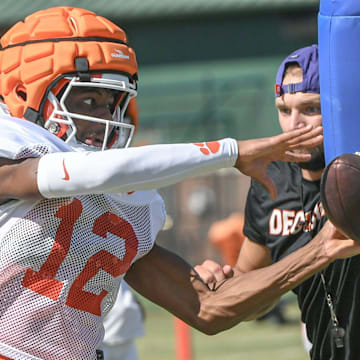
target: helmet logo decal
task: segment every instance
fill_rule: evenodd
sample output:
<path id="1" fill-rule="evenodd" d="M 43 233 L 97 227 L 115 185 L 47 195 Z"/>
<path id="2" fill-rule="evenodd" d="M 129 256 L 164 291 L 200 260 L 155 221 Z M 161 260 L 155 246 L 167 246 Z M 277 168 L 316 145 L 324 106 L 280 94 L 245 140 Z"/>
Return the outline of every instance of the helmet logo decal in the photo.
<path id="1" fill-rule="evenodd" d="M 115 53 L 111 53 L 111 56 L 114 57 L 126 59 L 127 59 L 131 58 L 129 56 L 124 54 L 121 50 L 117 49 L 115 49 Z"/>

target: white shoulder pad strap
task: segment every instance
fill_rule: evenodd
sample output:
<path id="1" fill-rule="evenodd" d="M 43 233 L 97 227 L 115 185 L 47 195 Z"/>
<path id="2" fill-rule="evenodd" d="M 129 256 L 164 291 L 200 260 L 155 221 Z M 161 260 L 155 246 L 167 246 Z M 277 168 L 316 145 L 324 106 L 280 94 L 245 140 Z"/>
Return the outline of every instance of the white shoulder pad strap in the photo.
<path id="1" fill-rule="evenodd" d="M 40 159 L 37 178 L 39 190 L 44 197 L 49 198 L 63 197 L 87 194 L 116 193 L 153 189 L 170 185 L 192 176 L 207 174 L 221 168 L 231 167 L 235 164 L 238 154 L 237 140 L 231 139 L 223 139 L 223 140 L 205 143 L 191 144 L 152 145 L 132 148 L 108 150 L 103 152 L 72 152 L 47 154 Z"/>

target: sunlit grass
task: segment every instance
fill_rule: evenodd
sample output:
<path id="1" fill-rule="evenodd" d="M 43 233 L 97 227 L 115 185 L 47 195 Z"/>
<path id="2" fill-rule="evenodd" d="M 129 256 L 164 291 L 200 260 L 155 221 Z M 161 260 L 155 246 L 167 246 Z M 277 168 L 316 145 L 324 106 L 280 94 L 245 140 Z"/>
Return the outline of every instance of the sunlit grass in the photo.
<path id="1" fill-rule="evenodd" d="M 287 305 L 285 315 L 290 322 L 285 325 L 278 325 L 270 321 L 242 323 L 234 328 L 215 336 L 206 336 L 195 330 L 192 330 L 193 360 L 297 360 L 305 360 L 309 358 L 303 347 L 301 339 L 298 308 L 293 301 L 293 297 L 289 296 L 291 303 Z M 141 360 L 171 360 L 175 358 L 174 322 L 172 316 L 163 310 L 150 303 L 145 302 L 145 307 L 147 311 L 146 328 L 146 336 L 138 340 L 137 343 Z"/>

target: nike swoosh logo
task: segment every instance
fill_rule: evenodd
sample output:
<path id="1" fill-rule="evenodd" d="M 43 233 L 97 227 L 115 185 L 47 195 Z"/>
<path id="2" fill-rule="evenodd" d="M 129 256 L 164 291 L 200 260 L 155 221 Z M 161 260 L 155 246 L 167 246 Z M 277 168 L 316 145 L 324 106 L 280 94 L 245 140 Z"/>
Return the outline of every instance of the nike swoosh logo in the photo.
<path id="1" fill-rule="evenodd" d="M 70 180 L 70 177 L 68 172 L 66 168 L 65 161 L 63 158 L 63 166 L 65 177 L 64 176 L 63 180 L 68 181 Z"/>

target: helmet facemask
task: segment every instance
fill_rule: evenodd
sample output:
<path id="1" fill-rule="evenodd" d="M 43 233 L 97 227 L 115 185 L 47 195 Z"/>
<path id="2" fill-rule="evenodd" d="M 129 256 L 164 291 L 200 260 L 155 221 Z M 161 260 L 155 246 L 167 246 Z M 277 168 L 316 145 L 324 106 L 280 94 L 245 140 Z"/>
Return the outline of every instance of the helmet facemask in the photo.
<path id="1" fill-rule="evenodd" d="M 61 91 L 56 91 L 58 96 L 50 89 L 47 98 L 48 108 L 50 103 L 52 110 L 50 115 L 44 115 L 45 127 L 51 132 L 60 137 L 76 150 L 97 151 L 112 148 L 127 148 L 130 144 L 135 130 L 135 126 L 125 120 L 125 113 L 131 98 L 137 96 L 136 85 L 129 81 L 128 77 L 123 75 L 111 73 L 103 73 L 94 75 L 85 81 L 76 76 L 65 76 L 66 85 L 63 86 Z M 92 89 L 109 89 L 114 96 L 114 101 L 110 108 L 112 119 L 107 119 L 86 114 L 80 113 L 73 109 L 69 109 L 68 100 L 72 95 L 72 90 L 81 88 Z M 98 123 L 103 125 L 103 135 L 99 135 L 102 140 L 102 146 L 87 144 L 79 138 L 79 127 L 81 121 L 86 121 Z M 45 113 L 50 113 L 48 109 Z"/>

